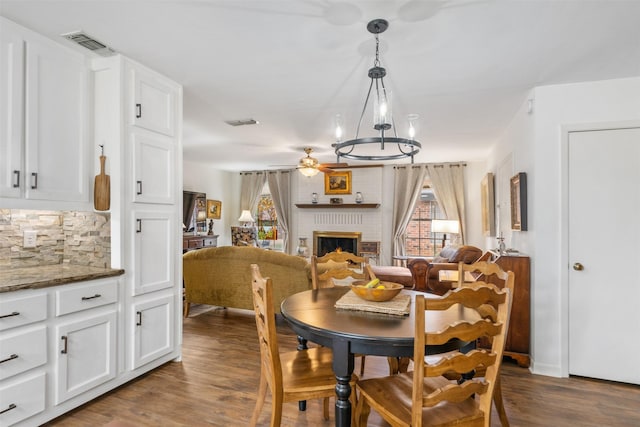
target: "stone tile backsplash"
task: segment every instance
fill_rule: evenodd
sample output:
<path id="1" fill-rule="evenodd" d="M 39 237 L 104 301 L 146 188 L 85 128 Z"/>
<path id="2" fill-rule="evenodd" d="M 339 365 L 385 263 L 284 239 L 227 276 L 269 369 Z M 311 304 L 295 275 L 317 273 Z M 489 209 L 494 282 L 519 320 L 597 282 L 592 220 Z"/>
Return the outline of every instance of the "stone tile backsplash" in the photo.
<path id="1" fill-rule="evenodd" d="M 24 210 L 16 209 L 0 209 L 0 268 L 16 268 L 43 265 L 66 263 L 99 267 L 110 267 L 111 248 L 110 223 L 110 215 L 105 213 L 65 211 Z M 37 230 L 37 243 L 36 248 L 23 248 L 23 234 L 25 230 Z"/>

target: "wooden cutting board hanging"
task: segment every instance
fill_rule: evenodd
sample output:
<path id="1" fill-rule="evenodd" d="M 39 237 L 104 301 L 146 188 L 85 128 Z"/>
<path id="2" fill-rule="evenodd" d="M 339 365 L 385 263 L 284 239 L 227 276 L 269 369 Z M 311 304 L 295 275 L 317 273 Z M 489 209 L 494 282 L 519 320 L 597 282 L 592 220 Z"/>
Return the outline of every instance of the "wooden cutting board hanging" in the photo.
<path id="1" fill-rule="evenodd" d="M 94 187 L 94 209 L 98 211 L 105 211 L 110 209 L 110 176 L 105 174 L 105 164 L 106 158 L 104 155 L 104 145 L 100 145 L 101 149 L 100 162 L 100 174 L 95 176 Z"/>

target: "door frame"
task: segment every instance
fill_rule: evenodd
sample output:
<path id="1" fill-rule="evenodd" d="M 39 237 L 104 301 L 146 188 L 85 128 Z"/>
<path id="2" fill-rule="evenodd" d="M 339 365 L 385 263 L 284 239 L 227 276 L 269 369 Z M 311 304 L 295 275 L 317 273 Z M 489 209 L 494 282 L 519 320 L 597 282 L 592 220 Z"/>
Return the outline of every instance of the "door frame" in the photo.
<path id="1" fill-rule="evenodd" d="M 569 260 L 569 161 L 569 135 L 573 132 L 581 132 L 640 128 L 640 120 L 631 120 L 629 121 L 619 121 L 573 124 L 566 124 L 561 126 L 561 155 L 560 162 L 561 166 L 560 213 L 561 221 L 560 244 L 561 265 L 560 278 L 560 364 L 561 377 L 569 377 Z"/>

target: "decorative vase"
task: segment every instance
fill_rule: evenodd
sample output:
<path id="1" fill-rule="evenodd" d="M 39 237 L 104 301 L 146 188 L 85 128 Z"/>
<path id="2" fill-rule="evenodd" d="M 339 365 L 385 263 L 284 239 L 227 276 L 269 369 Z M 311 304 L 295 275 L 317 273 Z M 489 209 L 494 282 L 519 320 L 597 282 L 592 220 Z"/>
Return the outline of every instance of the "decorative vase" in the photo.
<path id="1" fill-rule="evenodd" d="M 363 202 L 363 197 L 361 192 L 356 192 L 355 198 L 355 202 L 359 204 Z"/>
<path id="2" fill-rule="evenodd" d="M 318 202 L 318 194 L 315 192 L 313 192 L 311 196 L 311 201 L 313 204 L 317 204 Z"/>
<path id="3" fill-rule="evenodd" d="M 309 250 L 307 244 L 307 238 L 305 237 L 301 237 L 300 236 L 298 245 L 296 251 L 297 255 L 303 257 L 308 257 L 309 255 Z"/>

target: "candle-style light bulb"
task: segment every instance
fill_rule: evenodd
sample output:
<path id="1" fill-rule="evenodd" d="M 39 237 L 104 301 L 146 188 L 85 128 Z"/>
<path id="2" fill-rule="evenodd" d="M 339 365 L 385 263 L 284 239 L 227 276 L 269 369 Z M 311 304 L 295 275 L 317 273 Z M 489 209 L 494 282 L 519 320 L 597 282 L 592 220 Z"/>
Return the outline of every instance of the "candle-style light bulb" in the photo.
<path id="1" fill-rule="evenodd" d="M 343 134 L 343 125 L 342 118 L 340 114 L 337 114 L 335 118 L 335 137 L 337 142 L 341 142 Z"/>

